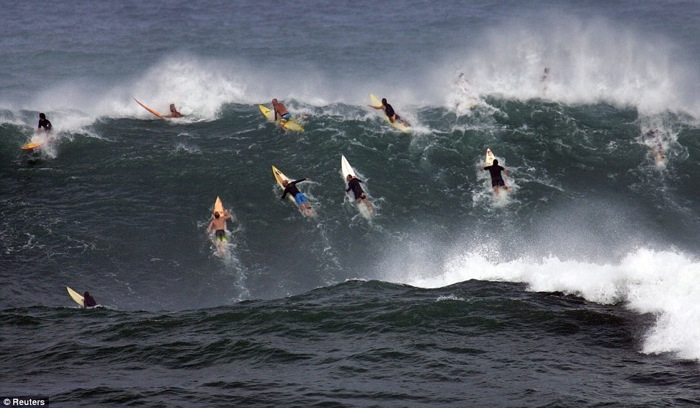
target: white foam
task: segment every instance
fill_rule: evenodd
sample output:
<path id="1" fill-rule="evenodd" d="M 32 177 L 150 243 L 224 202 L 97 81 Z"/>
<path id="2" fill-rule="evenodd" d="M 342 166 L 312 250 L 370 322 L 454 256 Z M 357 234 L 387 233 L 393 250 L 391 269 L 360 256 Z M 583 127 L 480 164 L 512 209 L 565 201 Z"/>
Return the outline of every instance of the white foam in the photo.
<path id="1" fill-rule="evenodd" d="M 537 260 L 519 259 L 499 263 L 491 260 L 493 254 L 486 255 L 479 251 L 469 251 L 448 260 L 439 275 L 415 278 L 407 284 L 429 288 L 442 287 L 472 279 L 490 281 L 522 282 L 527 284 L 529 290 L 539 292 L 560 292 L 579 296 L 589 301 L 604 304 L 622 304 L 635 312 L 655 314 L 657 318 L 653 327 L 646 335 L 643 346 L 643 353 L 675 353 L 678 357 L 688 359 L 700 359 L 700 262 L 684 254 L 671 251 L 656 251 L 642 248 L 631 252 L 618 262 L 602 264 L 590 263 L 584 261 L 562 260 L 554 256 Z"/>

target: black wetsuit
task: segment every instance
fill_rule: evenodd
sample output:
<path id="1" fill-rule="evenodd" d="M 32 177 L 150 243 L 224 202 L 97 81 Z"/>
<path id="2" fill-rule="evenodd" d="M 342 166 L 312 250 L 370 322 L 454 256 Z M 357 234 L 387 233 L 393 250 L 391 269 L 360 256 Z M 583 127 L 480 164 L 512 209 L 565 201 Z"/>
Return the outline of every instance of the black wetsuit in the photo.
<path id="1" fill-rule="evenodd" d="M 348 183 L 348 188 L 344 191 L 348 192 L 352 189 L 354 196 L 356 200 L 366 198 L 366 197 L 362 188 L 359 184 L 363 182 L 362 181 L 356 177 L 353 177 Z"/>
<path id="2" fill-rule="evenodd" d="M 297 197 L 295 196 L 301 192 L 298 189 L 295 184 L 304 181 L 306 181 L 306 178 L 302 179 L 301 179 L 290 182 L 287 185 L 284 189 L 283 194 L 281 198 L 281 200 L 285 200 L 284 199 L 288 193 L 293 197 Z"/>
<path id="3" fill-rule="evenodd" d="M 388 117 L 391 118 L 396 114 L 393 108 L 390 104 L 387 103 L 385 106 L 385 112 Z M 397 117 L 398 119 L 398 116 Z"/>
<path id="4" fill-rule="evenodd" d="M 501 186 L 505 186 L 505 183 L 501 175 L 501 172 L 506 169 L 499 165 L 493 165 L 482 168 L 485 170 L 489 170 L 492 181 L 492 187 Z"/>
<path id="5" fill-rule="evenodd" d="M 93 307 L 97 305 L 97 304 L 93 297 L 87 293 L 85 293 L 84 300 L 84 307 Z"/>
<path id="6" fill-rule="evenodd" d="M 52 130 L 52 126 L 51 122 L 47 119 L 39 119 L 38 125 L 38 129 L 42 128 L 42 127 L 47 131 L 48 131 Z"/>

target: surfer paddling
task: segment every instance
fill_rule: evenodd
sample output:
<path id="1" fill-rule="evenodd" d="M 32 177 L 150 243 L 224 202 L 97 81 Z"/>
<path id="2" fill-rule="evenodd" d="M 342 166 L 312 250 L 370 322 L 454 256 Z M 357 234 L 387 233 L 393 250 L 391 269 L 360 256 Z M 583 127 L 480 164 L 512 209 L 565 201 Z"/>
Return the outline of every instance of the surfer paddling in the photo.
<path id="1" fill-rule="evenodd" d="M 345 177 L 348 183 L 348 187 L 345 191 L 346 196 L 351 189 L 354 195 L 356 204 L 360 205 L 360 202 L 364 202 L 368 208 L 371 214 L 373 214 L 374 210 L 366 195 L 366 194 L 360 185 L 360 183 L 364 183 L 360 179 L 350 174 Z"/>
<path id="2" fill-rule="evenodd" d="M 313 216 L 313 210 L 311 206 L 303 192 L 299 191 L 295 184 L 306 181 L 312 181 L 308 177 L 303 179 L 292 181 L 284 180 L 282 184 L 284 188 L 281 200 L 284 200 L 287 194 L 290 194 L 294 199 L 300 210 L 304 215 L 309 216 Z"/>
<path id="3" fill-rule="evenodd" d="M 400 117 L 395 111 L 392 106 L 388 103 L 386 98 L 382 98 L 381 103 L 383 103 L 379 106 L 368 105 L 371 107 L 378 110 L 380 109 L 384 110 L 385 113 L 389 119 L 391 123 L 395 123 L 397 121 L 407 126 L 411 126 L 408 122 Z"/>
<path id="4" fill-rule="evenodd" d="M 488 170 L 490 173 L 492 184 L 493 190 L 495 195 L 499 195 L 500 189 L 508 190 L 508 188 L 505 184 L 504 180 L 502 177 L 501 172 L 505 173 L 506 177 L 508 174 L 507 169 L 499 165 L 497 159 L 493 159 L 493 165 L 484 167 L 481 171 Z"/>
<path id="5" fill-rule="evenodd" d="M 210 233 L 214 230 L 216 240 L 221 241 L 226 241 L 226 221 L 232 218 L 228 211 L 224 210 L 222 215 L 217 210 L 213 214 L 213 218 L 210 223 L 208 229 Z"/>

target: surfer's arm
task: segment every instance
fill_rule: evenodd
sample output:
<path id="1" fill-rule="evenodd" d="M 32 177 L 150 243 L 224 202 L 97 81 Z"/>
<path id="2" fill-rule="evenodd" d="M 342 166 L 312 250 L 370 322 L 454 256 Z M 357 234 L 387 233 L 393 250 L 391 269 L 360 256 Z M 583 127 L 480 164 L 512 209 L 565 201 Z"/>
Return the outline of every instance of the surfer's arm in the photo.
<path id="1" fill-rule="evenodd" d="M 285 188 L 283 191 L 283 193 L 280 199 L 280 200 L 284 200 L 284 199 L 286 196 L 288 192 L 289 191 Z"/>

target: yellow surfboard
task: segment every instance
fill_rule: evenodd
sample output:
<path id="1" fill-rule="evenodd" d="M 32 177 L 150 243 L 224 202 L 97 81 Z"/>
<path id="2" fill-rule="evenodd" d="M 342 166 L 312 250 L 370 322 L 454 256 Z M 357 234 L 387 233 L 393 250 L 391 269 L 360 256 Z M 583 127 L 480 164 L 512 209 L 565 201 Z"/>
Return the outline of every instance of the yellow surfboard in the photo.
<path id="1" fill-rule="evenodd" d="M 293 181 L 290 179 L 283 173 L 273 165 L 272 167 L 272 171 L 276 181 L 280 187 L 284 190 L 283 180 L 284 181 Z M 287 196 L 290 201 L 296 205 L 296 203 L 295 198 L 288 194 Z"/>
<path id="2" fill-rule="evenodd" d="M 151 113 L 156 116 L 162 119 L 168 119 L 163 116 L 163 115 L 149 107 L 144 104 L 135 98 L 134 99 L 138 104 Z"/>
<path id="3" fill-rule="evenodd" d="M 21 150 L 30 151 L 38 148 L 43 146 L 46 142 L 44 141 L 40 141 L 42 142 L 30 142 L 26 144 L 21 147 Z"/>
<path id="4" fill-rule="evenodd" d="M 276 181 L 280 187 L 284 190 L 283 180 L 289 182 L 293 181 L 273 165 L 272 167 L 272 171 Z M 305 216 L 313 217 L 315 216 L 315 212 L 312 207 L 308 214 L 304 213 L 299 207 L 300 212 Z M 291 194 L 287 194 L 287 198 L 294 204 L 294 206 L 298 208 L 295 198 Z"/>
<path id="5" fill-rule="evenodd" d="M 275 121 L 277 125 L 281 126 L 283 129 L 298 132 L 302 132 L 304 131 L 303 127 L 292 119 L 284 121 L 283 124 L 281 118 L 276 121 L 274 119 L 274 112 L 268 108 L 263 105 L 258 105 L 261 112 L 267 119 L 271 121 Z"/>
<path id="6" fill-rule="evenodd" d="M 223 215 L 224 211 L 224 208 L 221 200 L 220 197 L 217 196 L 214 206 L 214 212 L 218 212 L 219 214 Z"/>
<path id="7" fill-rule="evenodd" d="M 393 127 L 398 130 L 404 133 L 410 133 L 411 131 L 408 126 L 398 121 L 391 122 L 391 121 L 387 115 L 383 113 L 382 115 L 387 122 Z M 381 101 L 374 95 L 370 93 L 370 105 L 377 108 L 383 107 Z"/>

